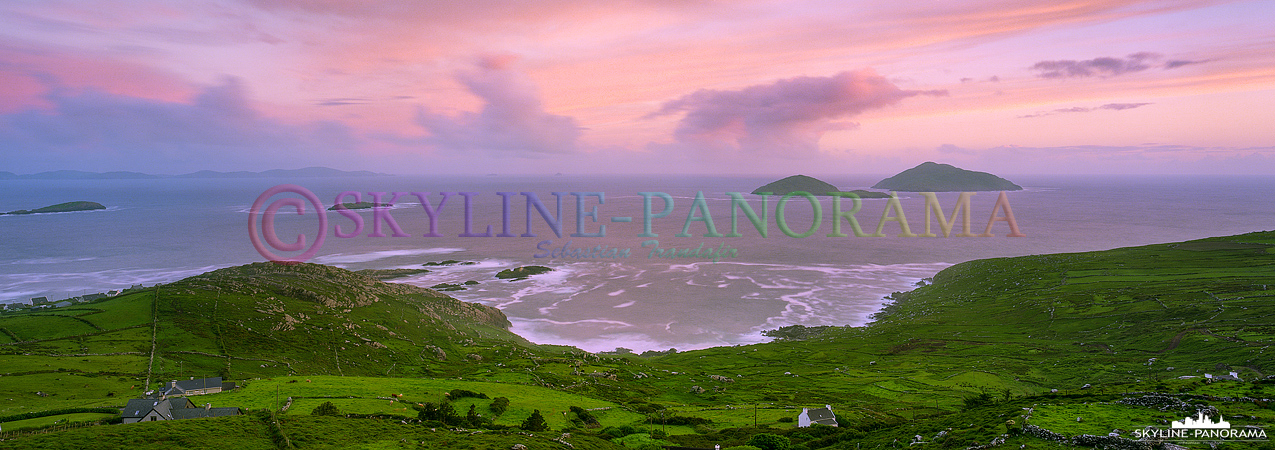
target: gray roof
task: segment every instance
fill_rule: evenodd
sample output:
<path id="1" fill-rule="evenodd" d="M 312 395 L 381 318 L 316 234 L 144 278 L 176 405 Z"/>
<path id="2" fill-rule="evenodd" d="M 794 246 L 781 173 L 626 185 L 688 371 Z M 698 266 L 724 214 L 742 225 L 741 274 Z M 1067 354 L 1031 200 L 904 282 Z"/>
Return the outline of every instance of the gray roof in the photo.
<path id="1" fill-rule="evenodd" d="M 139 418 L 143 417 L 151 411 L 158 404 L 163 400 L 147 399 L 130 399 L 122 411 L 122 418 Z"/>
<path id="2" fill-rule="evenodd" d="M 165 395 L 181 395 L 188 391 L 193 390 L 215 388 L 220 388 L 224 385 L 221 377 L 213 377 L 211 378 L 184 380 L 179 380 L 170 383 L 164 390 Z"/>
<path id="3" fill-rule="evenodd" d="M 831 410 L 824 408 L 819 408 L 817 409 L 808 409 L 807 414 L 810 419 L 812 424 L 837 425 L 835 417 Z"/>
<path id="4" fill-rule="evenodd" d="M 154 411 L 166 420 L 172 420 L 174 417 L 174 411 L 178 411 L 195 408 L 195 405 L 189 399 L 181 398 L 173 398 L 171 399 L 130 399 L 121 413 L 121 418 L 142 418 Z"/>
<path id="5" fill-rule="evenodd" d="M 171 412 L 174 419 L 183 419 L 206 418 L 239 415 L 241 410 L 236 407 L 228 407 L 210 408 L 206 409 L 201 407 L 176 409 Z"/>

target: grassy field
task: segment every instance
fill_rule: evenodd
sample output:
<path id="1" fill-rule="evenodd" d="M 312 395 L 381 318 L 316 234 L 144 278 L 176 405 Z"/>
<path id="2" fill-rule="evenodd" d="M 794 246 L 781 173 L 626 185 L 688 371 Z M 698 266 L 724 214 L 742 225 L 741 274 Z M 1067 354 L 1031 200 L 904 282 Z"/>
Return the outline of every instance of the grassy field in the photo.
<path id="1" fill-rule="evenodd" d="M 307 377 L 281 377 L 251 381 L 243 388 L 236 391 L 195 397 L 200 403 L 211 402 L 216 406 L 238 406 L 249 410 L 275 408 L 276 394 L 282 403 L 291 396 L 297 399 L 286 415 L 307 415 L 322 402 L 331 400 L 345 413 L 385 413 L 415 417 L 417 411 L 409 408 L 415 404 L 427 402 L 437 403 L 447 400 L 446 393 L 454 389 L 463 389 L 487 395 L 489 399 L 460 399 L 454 403 L 456 410 L 462 414 L 474 403 L 482 415 L 491 417 L 487 407 L 491 402 L 490 398 L 505 397 L 510 400 L 509 409 L 495 420 L 498 425 L 516 425 L 532 413 L 533 409 L 540 409 L 552 428 L 559 429 L 568 426 L 563 414 L 572 406 L 590 409 L 616 409 L 598 412 L 599 421 L 605 425 L 637 424 L 644 419 L 643 415 L 618 409 L 619 405 L 611 402 L 537 386 L 460 380 L 438 379 L 311 376 Z"/>
<path id="2" fill-rule="evenodd" d="M 116 414 L 91 413 L 72 413 L 21 420 L 0 423 L 0 430 L 6 430 L 13 431 L 31 428 L 41 428 L 57 424 L 68 423 L 91 422 L 108 419 L 120 416 Z"/>
<path id="3" fill-rule="evenodd" d="M 255 411 L 276 408 L 276 398 L 295 400 L 278 425 L 305 448 L 351 448 L 352 443 L 314 435 L 313 427 L 360 428 L 359 419 L 309 417 L 310 410 L 329 399 L 345 413 L 415 416 L 415 404 L 442 401 L 447 390 L 464 389 L 512 400 L 496 425 L 516 425 L 538 408 L 554 430 L 572 428 L 570 406 L 592 409 L 603 428 L 570 430 L 582 436 L 621 426 L 666 430 L 681 445 L 739 444 L 760 431 L 781 434 L 806 448 L 896 447 L 919 436 L 948 448 L 982 445 L 1003 434 L 1007 444 L 1049 449 L 1062 445 L 1015 433 L 1026 422 L 1068 436 L 1106 433 L 1181 419 L 1192 412 L 1127 405 L 1124 400 L 1155 392 L 1193 404 L 1213 406 L 1238 425 L 1272 425 L 1273 383 L 1257 382 L 1275 372 L 1268 350 L 1275 339 L 1275 235 L 1264 233 L 1096 252 L 979 260 L 955 265 L 936 275 L 930 285 L 896 295 L 869 327 L 832 327 L 765 344 L 714 348 L 651 358 L 590 354 L 572 348 L 533 345 L 503 330 L 499 311 L 467 306 L 443 296 L 316 265 L 236 267 L 92 304 L 0 316 L 0 411 L 0 415 L 71 407 L 118 405 L 167 379 L 220 375 L 245 385 L 238 391 L 198 397 L 195 402 Z M 367 448 L 407 448 L 413 439 L 444 439 L 447 448 L 484 448 L 480 438 L 433 434 L 396 422 L 384 432 L 400 438 L 365 437 Z M 272 422 L 246 418 L 212 420 L 243 437 L 245 447 L 279 446 Z M 843 427 L 833 430 L 797 429 L 791 421 L 802 407 L 820 407 L 831 404 Z M 168 444 L 212 445 L 184 424 L 172 423 L 174 438 Z M 665 416 L 695 417 L 712 421 L 699 426 L 645 424 L 662 411 Z M 461 399 L 454 405 L 461 414 L 471 405 L 486 416 L 490 399 Z M 1203 375 L 1237 372 L 1242 382 L 1204 382 Z M 109 426 L 53 433 L 114 433 L 127 428 Z M 1263 443 L 1232 443 L 1231 448 L 1265 448 Z M 129 432 L 110 442 L 141 442 Z M 599 434 L 596 448 L 610 448 Z M 19 441 L 44 442 L 34 435 Z"/>

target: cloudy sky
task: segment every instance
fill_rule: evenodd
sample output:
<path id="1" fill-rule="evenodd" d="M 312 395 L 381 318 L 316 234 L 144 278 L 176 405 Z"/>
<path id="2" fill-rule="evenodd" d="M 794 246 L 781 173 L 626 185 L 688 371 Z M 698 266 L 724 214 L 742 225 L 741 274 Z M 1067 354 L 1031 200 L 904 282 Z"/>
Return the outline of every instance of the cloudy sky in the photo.
<path id="1" fill-rule="evenodd" d="M 18 1 L 0 2 L 0 171 L 123 170 L 173 174 L 202 170 L 259 170 L 316 166 L 395 173 L 893 173 L 927 160 L 1007 174 L 1084 173 L 1271 173 L 1275 156 L 1275 1 L 894 0 L 759 1 L 337 1 Z"/>

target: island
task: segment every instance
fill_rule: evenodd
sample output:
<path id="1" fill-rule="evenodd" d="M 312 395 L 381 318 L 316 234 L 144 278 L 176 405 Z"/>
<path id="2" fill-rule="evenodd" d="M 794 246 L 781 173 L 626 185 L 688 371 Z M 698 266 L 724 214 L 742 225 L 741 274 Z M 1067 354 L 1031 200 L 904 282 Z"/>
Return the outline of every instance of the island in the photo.
<path id="1" fill-rule="evenodd" d="M 333 206 L 327 209 L 331 211 L 340 210 L 348 210 L 369 209 L 375 207 L 388 207 L 393 205 L 371 202 L 352 202 L 348 203 L 342 203 Z"/>
<path id="2" fill-rule="evenodd" d="M 73 201 L 49 206 L 32 210 L 17 210 L 8 212 L 2 214 L 17 215 L 66 212 L 100 210 L 107 208 L 99 203 L 87 201 Z"/>
<path id="3" fill-rule="evenodd" d="M 396 269 L 366 269 L 354 271 L 355 273 L 367 276 L 379 280 L 387 280 L 420 274 L 429 273 L 429 269 L 418 269 L 398 268 Z"/>
<path id="4" fill-rule="evenodd" d="M 1005 179 L 989 173 L 973 171 L 958 168 L 951 165 L 931 162 L 926 162 L 885 179 L 872 186 L 875 189 L 885 189 L 912 192 L 958 192 L 981 191 L 1011 191 L 1022 190 L 1022 187 Z"/>
<path id="5" fill-rule="evenodd" d="M 423 263 L 422 266 L 429 267 L 440 266 L 463 265 L 474 265 L 478 262 L 467 261 L 451 260 L 445 260 L 443 261 L 434 261 Z"/>
<path id="6" fill-rule="evenodd" d="M 883 199 L 892 197 L 887 193 L 871 191 L 856 189 L 857 190 L 845 191 L 842 192 L 853 194 L 859 198 L 864 199 Z"/>
<path id="7" fill-rule="evenodd" d="M 805 192 L 815 195 L 828 196 L 835 192 L 846 192 L 826 182 L 806 175 L 793 175 L 765 185 L 754 190 L 751 194 L 758 194 L 767 193 L 775 195 L 786 195 L 796 192 Z M 863 190 L 853 190 L 848 192 L 853 194 L 860 198 L 889 198 L 890 194 Z"/>
<path id="8" fill-rule="evenodd" d="M 508 279 L 512 281 L 525 279 L 531 276 L 549 272 L 553 269 L 543 266 L 534 266 L 526 266 L 503 270 L 497 273 L 494 277 L 501 279 Z"/>

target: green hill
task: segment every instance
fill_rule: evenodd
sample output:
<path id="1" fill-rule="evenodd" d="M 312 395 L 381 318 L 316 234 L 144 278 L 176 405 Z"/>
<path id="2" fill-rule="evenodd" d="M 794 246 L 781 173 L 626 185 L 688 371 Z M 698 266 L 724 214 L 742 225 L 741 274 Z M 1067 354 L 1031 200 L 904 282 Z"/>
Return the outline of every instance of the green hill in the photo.
<path id="1" fill-rule="evenodd" d="M 767 184 L 752 191 L 753 194 L 768 193 L 776 195 L 785 195 L 794 192 L 807 192 L 816 195 L 828 195 L 829 192 L 835 192 L 840 190 L 837 187 L 815 178 L 804 175 L 794 175 Z"/>
<path id="2" fill-rule="evenodd" d="M 31 210 L 21 210 L 11 211 L 3 214 L 19 215 L 45 213 L 68 212 L 106 209 L 105 206 L 95 202 L 85 201 L 74 201 L 72 202 L 67 202 Z"/>
<path id="3" fill-rule="evenodd" d="M 796 192 L 806 192 L 814 195 L 827 196 L 834 192 L 850 192 L 863 199 L 884 198 L 889 198 L 890 194 L 863 190 L 842 191 L 833 185 L 805 175 L 794 175 L 765 185 L 754 190 L 752 194 L 766 193 L 783 196 Z"/>
<path id="4" fill-rule="evenodd" d="M 408 285 L 386 283 L 364 275 L 332 267 L 313 264 L 286 265 L 271 263 L 259 263 L 217 270 L 169 284 L 160 289 L 159 313 L 170 320 L 175 328 L 169 340 L 162 332 L 157 350 L 198 350 L 211 354 L 278 361 L 263 371 L 250 368 L 229 371 L 267 374 L 324 373 L 348 375 L 429 374 L 439 370 L 446 374 L 471 351 L 465 348 L 466 343 L 527 342 L 507 331 L 509 320 L 496 308 L 460 301 L 431 290 Z"/>
<path id="5" fill-rule="evenodd" d="M 428 289 L 382 282 L 367 276 L 323 265 L 259 263 L 213 271 L 165 285 L 76 306 L 5 313 L 0 320 L 0 415 L 36 410 L 123 404 L 117 399 L 135 396 L 162 381 L 193 376 L 220 376 L 232 380 L 293 374 L 319 374 L 377 376 L 453 376 L 483 362 L 514 353 L 538 351 L 542 349 L 507 331 L 509 320 L 496 308 L 463 302 Z"/>
<path id="6" fill-rule="evenodd" d="M 947 164 L 940 164 L 932 162 L 926 162 L 878 182 L 873 188 L 913 192 L 986 191 L 1009 191 L 1022 190 L 1020 186 L 992 174 L 961 169 Z"/>

